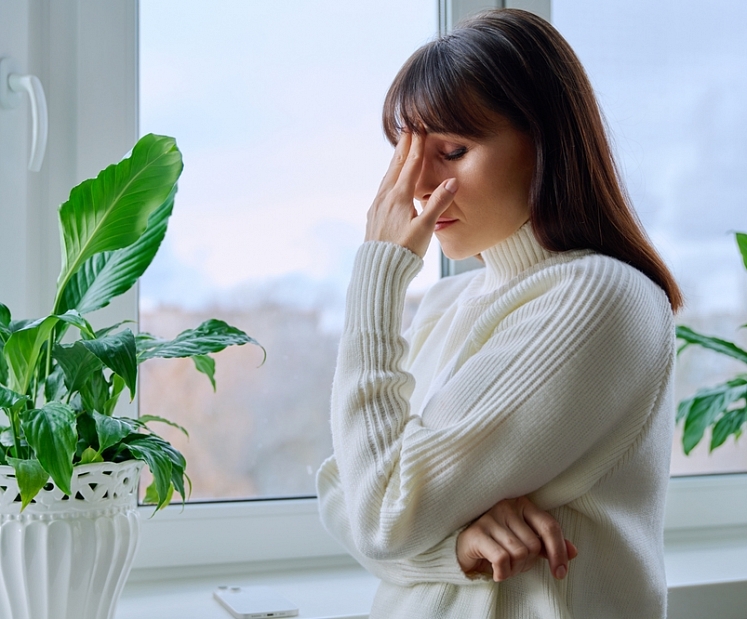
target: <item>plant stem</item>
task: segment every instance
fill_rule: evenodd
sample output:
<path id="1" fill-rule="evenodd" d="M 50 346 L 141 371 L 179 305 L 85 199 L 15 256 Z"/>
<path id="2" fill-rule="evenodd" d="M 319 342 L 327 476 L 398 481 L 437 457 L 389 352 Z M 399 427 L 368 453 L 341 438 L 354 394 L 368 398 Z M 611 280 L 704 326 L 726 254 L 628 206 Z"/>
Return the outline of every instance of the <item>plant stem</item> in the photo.
<path id="1" fill-rule="evenodd" d="M 13 435 L 14 448 L 14 457 L 20 460 L 21 456 L 20 433 L 20 421 L 18 413 L 10 410 L 11 431 Z"/>
<path id="2" fill-rule="evenodd" d="M 51 368 L 51 358 L 52 342 L 54 337 L 54 333 L 55 329 L 52 329 L 47 342 L 46 359 L 45 363 L 45 367 L 44 380 L 46 380 L 46 377 L 49 376 Z"/>

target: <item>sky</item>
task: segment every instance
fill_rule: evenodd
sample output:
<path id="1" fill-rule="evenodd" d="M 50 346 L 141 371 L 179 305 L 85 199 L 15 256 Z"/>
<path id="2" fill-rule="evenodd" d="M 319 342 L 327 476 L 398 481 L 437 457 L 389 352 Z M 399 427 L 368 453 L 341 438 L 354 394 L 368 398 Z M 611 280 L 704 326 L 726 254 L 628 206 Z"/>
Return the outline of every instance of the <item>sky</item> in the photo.
<path id="1" fill-rule="evenodd" d="M 281 3 L 246 1 L 204 3 L 145 0 L 141 1 L 140 68 L 140 131 L 174 135 L 184 155 L 185 167 L 166 243 L 143 282 L 141 293 L 145 307 L 167 302 L 194 307 L 217 301 L 225 303 L 267 290 L 266 281 L 286 282 L 278 288 L 295 289 L 295 304 L 313 303 L 315 295 L 342 298 L 356 249 L 363 240 L 366 213 L 393 151 L 382 135 L 380 113 L 386 90 L 403 61 L 436 32 L 437 18 L 433 1 L 354 3 L 344 0 L 329 2 L 293 0 Z M 415 289 L 424 289 L 439 277 L 438 249 L 434 244 Z"/>
<path id="2" fill-rule="evenodd" d="M 436 33 L 436 0 L 358 2 L 309 0 L 188 2 L 183 0 L 141 0 L 141 131 L 174 135 L 184 155 L 185 167 L 167 239 L 158 258 L 141 283 L 141 303 L 145 308 L 164 303 L 193 308 L 211 304 L 242 304 L 269 294 L 299 305 L 341 304 L 353 257 L 363 237 L 366 212 L 392 153 L 380 129 L 380 110 L 386 90 L 405 58 Z M 737 312 L 747 301 L 745 277 L 729 231 L 747 229 L 747 2 L 713 0 L 706 9 L 696 0 L 623 1 L 553 0 L 553 22 L 578 53 L 597 90 L 630 195 L 646 228 L 683 285 L 691 312 Z M 438 278 L 438 248 L 434 241 L 414 290 L 421 291 Z"/>

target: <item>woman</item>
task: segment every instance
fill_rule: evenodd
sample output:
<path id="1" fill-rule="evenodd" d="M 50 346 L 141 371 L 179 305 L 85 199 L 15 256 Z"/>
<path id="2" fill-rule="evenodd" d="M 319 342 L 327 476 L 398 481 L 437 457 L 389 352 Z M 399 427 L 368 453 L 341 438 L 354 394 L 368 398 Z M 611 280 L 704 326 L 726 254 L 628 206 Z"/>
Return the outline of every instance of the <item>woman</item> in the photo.
<path id="1" fill-rule="evenodd" d="M 666 586 L 663 565 L 663 510 L 673 425 L 672 376 L 674 345 L 672 314 L 682 303 L 677 285 L 643 233 L 622 192 L 590 84 L 570 47 L 549 24 L 525 11 L 503 10 L 484 13 L 415 52 L 397 75 L 384 104 L 384 128 L 396 152 L 368 215 L 366 241 L 356 256 L 332 396 L 333 455 L 317 474 L 321 514 L 326 527 L 381 581 L 371 618 L 665 618 Z M 434 231 L 448 258 L 482 257 L 486 268 L 442 280 L 427 293 L 405 341 L 399 334 L 406 287 L 418 270 Z"/>

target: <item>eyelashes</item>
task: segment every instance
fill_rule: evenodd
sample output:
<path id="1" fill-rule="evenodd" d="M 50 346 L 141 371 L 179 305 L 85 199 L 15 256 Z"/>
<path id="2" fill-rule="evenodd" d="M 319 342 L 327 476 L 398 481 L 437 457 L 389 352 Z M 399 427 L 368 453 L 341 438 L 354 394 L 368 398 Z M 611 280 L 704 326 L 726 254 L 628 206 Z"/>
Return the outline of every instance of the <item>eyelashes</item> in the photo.
<path id="1" fill-rule="evenodd" d="M 446 161 L 454 161 L 459 159 L 463 157 L 467 152 L 467 147 L 461 147 L 448 153 L 444 153 L 443 156 Z"/>

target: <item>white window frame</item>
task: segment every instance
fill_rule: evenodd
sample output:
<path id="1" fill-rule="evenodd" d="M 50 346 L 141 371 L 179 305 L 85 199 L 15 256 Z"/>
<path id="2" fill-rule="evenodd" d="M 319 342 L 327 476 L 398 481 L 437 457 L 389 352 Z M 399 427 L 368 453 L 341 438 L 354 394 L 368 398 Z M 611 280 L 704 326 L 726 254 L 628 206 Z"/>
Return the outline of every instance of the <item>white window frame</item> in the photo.
<path id="1" fill-rule="evenodd" d="M 59 268 L 59 245 L 56 210 L 74 184 L 97 173 L 102 167 L 120 159 L 133 145 L 137 137 L 138 66 L 137 51 L 137 0 L 68 0 L 64 3 L 49 0 L 32 4 L 30 24 L 30 66 L 46 86 L 50 112 L 49 151 L 42 172 L 30 182 L 27 212 L 39 224 L 25 234 L 29 254 L 35 248 L 49 248 L 39 255 L 39 278 L 28 291 L 28 306 L 42 310 L 51 304 L 52 291 Z M 136 573 L 157 570 L 280 561 L 321 563 L 345 556 L 345 550 L 326 533 L 318 520 L 316 499 L 291 499 L 285 500 L 208 503 L 171 506 L 151 518 L 152 509 L 142 508 L 142 541 L 135 563 Z M 702 535 L 705 530 L 727 530 L 747 526 L 747 475 L 720 475 L 674 479 L 670 480 L 666 517 L 666 534 L 669 540 Z M 447 28 L 471 11 L 501 4 L 501 0 L 439 0 L 441 28 Z M 124 296 L 98 317 L 100 324 L 137 317 L 137 298 L 134 292 Z M 529 9 L 550 18 L 551 0 L 506 0 L 506 6 Z M 447 264 L 446 271 L 460 270 Z"/>

